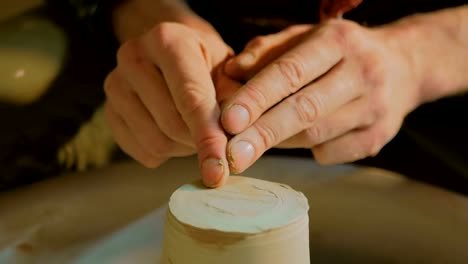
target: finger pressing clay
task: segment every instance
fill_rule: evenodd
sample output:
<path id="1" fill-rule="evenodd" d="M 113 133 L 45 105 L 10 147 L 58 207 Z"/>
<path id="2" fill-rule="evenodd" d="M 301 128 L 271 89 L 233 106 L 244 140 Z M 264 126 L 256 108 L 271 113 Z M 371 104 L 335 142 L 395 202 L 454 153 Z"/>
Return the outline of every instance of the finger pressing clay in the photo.
<path id="1" fill-rule="evenodd" d="M 303 264 L 310 263 L 309 252 L 308 209 L 307 200 L 303 194 L 286 185 L 240 176 L 230 176 L 227 183 L 222 187 L 215 189 L 207 189 L 200 183 L 187 184 L 176 190 L 170 198 L 165 227 L 162 264 L 195 264 L 199 263 L 208 264 L 236 264 L 240 263 L 247 264 L 251 263 L 262 264 L 284 264 L 288 263 Z"/>

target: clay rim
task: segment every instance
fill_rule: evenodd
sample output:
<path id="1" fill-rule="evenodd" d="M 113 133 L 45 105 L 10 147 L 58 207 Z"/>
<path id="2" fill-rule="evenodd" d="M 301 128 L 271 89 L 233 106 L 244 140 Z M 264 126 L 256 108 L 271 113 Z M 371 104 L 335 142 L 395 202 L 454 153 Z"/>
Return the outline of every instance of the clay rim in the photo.
<path id="1" fill-rule="evenodd" d="M 206 232 L 207 230 L 222 233 L 249 235 L 261 233 L 283 227 L 295 222 L 308 213 L 309 208 L 307 198 L 301 193 L 294 190 L 288 185 L 240 176 L 230 176 L 227 185 L 217 189 L 207 189 L 199 181 L 182 186 L 173 193 L 169 202 L 169 210 L 172 216 L 182 225 L 192 229 Z M 210 197 L 214 193 L 213 203 L 217 206 L 206 205 L 206 197 Z M 236 201 L 232 202 L 232 197 L 224 197 L 233 193 L 241 198 Z M 245 211 L 258 214 L 241 214 Z M 251 201 L 246 199 L 249 195 L 253 197 Z M 232 214 L 233 209 L 237 210 Z M 265 207 L 263 203 L 268 203 Z"/>

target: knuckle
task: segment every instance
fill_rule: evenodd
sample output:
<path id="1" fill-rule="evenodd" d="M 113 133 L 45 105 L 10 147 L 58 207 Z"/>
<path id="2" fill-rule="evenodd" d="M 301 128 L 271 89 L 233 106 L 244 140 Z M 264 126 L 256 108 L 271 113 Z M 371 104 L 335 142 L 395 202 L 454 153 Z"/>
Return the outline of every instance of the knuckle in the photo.
<path id="1" fill-rule="evenodd" d="M 206 135 L 203 137 L 197 140 L 196 144 L 199 149 L 211 149 L 217 146 L 222 145 L 222 143 L 226 144 L 225 143 L 226 140 L 218 135 L 214 134 L 209 134 L 211 135 Z"/>
<path id="2" fill-rule="evenodd" d="M 157 24 L 151 31 L 151 33 L 155 40 L 163 44 L 169 44 L 169 45 L 176 39 L 177 39 L 178 34 L 176 34 L 176 26 L 174 23 L 170 22 L 164 22 Z"/>
<path id="3" fill-rule="evenodd" d="M 379 153 L 382 148 L 383 147 L 379 144 L 373 144 L 369 149 L 366 156 L 370 157 L 374 157 L 375 156 Z"/>
<path id="4" fill-rule="evenodd" d="M 114 80 L 112 80 L 116 77 L 112 76 L 115 74 L 112 72 L 105 78 L 104 83 L 104 90 L 107 95 L 113 92 L 114 88 L 115 90 L 114 84 Z"/>
<path id="5" fill-rule="evenodd" d="M 178 105 L 177 107 L 179 111 L 183 118 L 186 118 L 192 116 L 205 106 L 210 97 L 206 93 L 200 86 L 195 83 L 191 82 L 192 83 L 186 83 L 181 86 L 184 88 L 180 96 L 180 100 L 175 101 Z"/>
<path id="6" fill-rule="evenodd" d="M 383 130 L 374 129 L 369 132 L 369 139 L 367 144 L 365 147 L 364 152 L 365 150 L 364 156 L 376 156 L 381 150 L 383 146 L 384 146 L 388 139 L 388 137 L 387 133 Z"/>
<path id="7" fill-rule="evenodd" d="M 259 136 L 264 149 L 267 149 L 271 147 L 276 145 L 276 143 L 280 141 L 279 140 L 280 136 L 279 136 L 278 132 L 269 125 L 264 123 L 265 122 L 258 122 L 255 126 L 255 130 L 256 130 Z"/>
<path id="8" fill-rule="evenodd" d="M 138 161 L 144 166 L 147 168 L 156 168 L 159 164 L 159 159 L 149 154 L 145 154 L 140 157 L 139 157 Z"/>
<path id="9" fill-rule="evenodd" d="M 292 33 L 303 32 L 301 31 L 306 30 L 310 28 L 310 25 L 306 24 L 300 24 L 296 25 L 288 26 L 284 31 Z"/>
<path id="10" fill-rule="evenodd" d="M 153 136 L 148 135 L 144 141 L 147 148 L 149 148 L 149 152 L 155 156 L 159 156 L 166 155 L 172 152 L 175 146 L 175 144 L 172 140 L 165 136 L 158 138 Z"/>
<path id="11" fill-rule="evenodd" d="M 300 87 L 303 82 L 304 76 L 305 76 L 305 72 L 303 64 L 298 59 L 294 58 L 281 58 L 274 62 L 274 66 L 276 66 L 280 74 L 288 84 L 288 88 L 292 90 L 291 92 L 295 91 L 297 87 Z"/>
<path id="12" fill-rule="evenodd" d="M 283 29 L 282 34 L 284 34 L 295 37 L 296 36 L 300 36 L 306 32 L 310 31 L 314 26 L 310 24 L 296 24 L 298 25 L 294 25 L 287 27 L 284 31 Z"/>
<path id="13" fill-rule="evenodd" d="M 142 132 L 138 133 L 137 139 L 139 143 L 147 152 L 153 156 L 157 157 L 170 155 L 175 147 L 176 143 L 164 134 L 162 133 L 156 133 L 152 130 L 148 131 L 148 130 L 144 131 L 140 130 Z"/>
<path id="14" fill-rule="evenodd" d="M 307 125 L 312 123 L 317 120 L 321 113 L 320 100 L 315 96 L 311 94 L 303 93 L 298 93 L 297 96 L 291 98 L 295 98 L 293 102 L 291 102 L 296 111 L 299 121 Z"/>
<path id="15" fill-rule="evenodd" d="M 385 100 L 379 96 L 374 96 L 373 100 L 369 103 L 370 105 L 369 106 L 371 115 L 374 120 L 378 120 L 386 116 L 388 112 L 388 109 L 387 109 Z"/>
<path id="16" fill-rule="evenodd" d="M 369 157 L 369 154 L 365 154 L 367 153 L 361 150 L 355 151 L 351 151 L 351 150 L 344 154 L 341 161 L 342 162 L 352 162 L 364 159 L 364 158 Z"/>
<path id="17" fill-rule="evenodd" d="M 361 126 L 365 127 L 369 127 L 371 126 L 379 120 L 380 116 L 379 110 L 374 110 L 374 106 L 371 105 L 364 108 L 362 116 L 363 119 L 362 120 Z"/>
<path id="18" fill-rule="evenodd" d="M 120 86 L 118 78 L 118 72 L 114 70 L 105 78 L 104 83 L 104 91 L 107 96 L 112 95 L 110 94 L 118 93 L 118 90 Z"/>
<path id="19" fill-rule="evenodd" d="M 182 45 L 187 45 L 194 44 L 189 41 L 193 39 L 193 32 L 187 29 L 182 25 L 177 23 L 171 22 L 163 22 L 156 25 L 151 31 L 151 36 L 157 45 L 161 48 L 168 51 L 179 48 Z"/>
<path id="20" fill-rule="evenodd" d="M 138 51 L 137 44 L 136 40 L 131 39 L 122 44 L 118 50 L 116 55 L 118 64 L 124 64 L 124 65 L 129 63 L 132 64 L 138 59 L 137 53 Z"/>
<path id="21" fill-rule="evenodd" d="M 364 128 L 368 128 L 370 127 L 380 119 L 380 113 L 381 109 L 375 105 L 375 100 L 372 100 L 374 99 L 369 97 L 365 97 L 361 99 L 360 98 L 362 106 L 361 105 L 359 110 L 358 110 L 361 117 L 360 126 Z"/>
<path id="22" fill-rule="evenodd" d="M 190 139 L 190 137 L 187 126 L 183 122 L 180 118 L 169 120 L 167 121 L 169 122 L 161 122 L 160 127 L 162 132 L 167 135 L 170 139 L 176 142 L 183 143 L 188 141 L 186 140 Z"/>
<path id="23" fill-rule="evenodd" d="M 314 147 L 313 146 L 312 151 L 314 159 L 318 164 L 323 165 L 330 165 L 334 164 L 332 160 L 327 156 L 325 147 L 324 146 L 326 145 L 318 145 Z"/>
<path id="24" fill-rule="evenodd" d="M 370 155 L 374 146 L 375 138 L 374 133 L 368 132 L 367 139 L 368 140 L 361 141 L 360 144 L 360 150 L 354 152 L 353 157 L 354 158 L 356 159 L 365 157 Z"/>
<path id="25" fill-rule="evenodd" d="M 384 72 L 386 71 L 382 69 L 383 61 L 375 56 L 371 55 L 366 55 L 362 60 L 362 65 L 360 73 L 362 80 L 363 84 L 370 89 L 375 89 L 383 86 L 385 82 L 384 76 L 385 76 Z"/>
<path id="26" fill-rule="evenodd" d="M 262 112 L 268 108 L 268 101 L 269 101 L 266 95 L 263 91 L 259 85 L 258 87 L 255 83 L 249 82 L 245 85 L 244 91 L 246 96 L 249 101 L 254 102 L 252 103 L 248 103 L 243 105 L 254 106 L 255 106 L 258 110 Z"/>
<path id="27" fill-rule="evenodd" d="M 256 36 L 251 41 L 250 40 L 246 46 L 246 49 L 255 49 L 267 46 L 269 41 L 269 37 L 267 36 Z"/>
<path id="28" fill-rule="evenodd" d="M 343 47 L 346 47 L 353 43 L 354 38 L 355 40 L 360 27 L 357 23 L 351 21 L 343 20 L 338 20 L 330 20 L 325 23 L 324 30 L 333 41 Z"/>
<path id="29" fill-rule="evenodd" d="M 313 126 L 305 130 L 306 137 L 307 143 L 309 146 L 313 146 L 321 142 L 322 142 L 323 133 L 322 129 L 318 126 Z"/>
<path id="30" fill-rule="evenodd" d="M 387 110 L 383 105 L 379 104 L 375 104 L 373 107 L 373 114 L 374 120 L 378 120 L 383 117 L 387 115 Z"/>
<path id="31" fill-rule="evenodd" d="M 135 149 L 127 145 L 125 141 L 122 141 L 120 137 L 116 137 L 115 140 L 121 150 L 137 161 L 144 166 L 148 168 L 154 168 L 158 166 L 159 165 L 158 160 L 156 157 L 150 154 L 142 149 Z"/>

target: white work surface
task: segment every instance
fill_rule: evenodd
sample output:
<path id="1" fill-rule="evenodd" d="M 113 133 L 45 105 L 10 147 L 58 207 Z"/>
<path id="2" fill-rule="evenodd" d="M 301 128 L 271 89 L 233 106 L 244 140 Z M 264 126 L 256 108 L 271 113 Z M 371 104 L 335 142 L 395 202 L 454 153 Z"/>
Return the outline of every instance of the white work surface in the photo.
<path id="1" fill-rule="evenodd" d="M 158 263 L 163 234 L 163 218 L 169 196 L 177 187 L 198 177 L 195 158 L 174 159 L 157 170 L 146 169 L 133 162 L 119 163 L 105 169 L 60 176 L 31 186 L 0 194 L 0 263 L 13 263 L 56 264 Z M 432 263 L 449 264 L 468 263 L 468 198 L 449 192 L 408 180 L 403 177 L 381 170 L 348 166 L 320 167 L 309 159 L 278 157 L 266 157 L 242 175 L 255 177 L 288 184 L 307 195 L 310 206 L 310 235 L 311 263 Z"/>

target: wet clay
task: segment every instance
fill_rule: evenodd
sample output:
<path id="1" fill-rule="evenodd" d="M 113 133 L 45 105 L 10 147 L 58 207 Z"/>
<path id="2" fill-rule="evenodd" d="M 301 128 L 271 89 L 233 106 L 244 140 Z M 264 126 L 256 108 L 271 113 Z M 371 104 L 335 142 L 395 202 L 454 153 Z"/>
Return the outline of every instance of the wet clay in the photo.
<path id="1" fill-rule="evenodd" d="M 309 263 L 308 228 L 308 205 L 307 200 L 303 194 L 286 185 L 240 176 L 230 176 L 226 184 L 222 187 L 215 189 L 208 189 L 198 182 L 181 186 L 171 197 L 166 218 L 163 251 L 161 263 L 168 264 L 202 263 L 207 264 L 215 263 L 232 264 L 237 263 L 278 264 L 289 263 L 302 264 Z"/>

